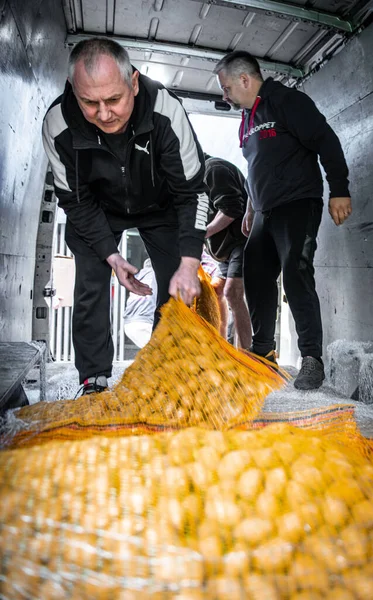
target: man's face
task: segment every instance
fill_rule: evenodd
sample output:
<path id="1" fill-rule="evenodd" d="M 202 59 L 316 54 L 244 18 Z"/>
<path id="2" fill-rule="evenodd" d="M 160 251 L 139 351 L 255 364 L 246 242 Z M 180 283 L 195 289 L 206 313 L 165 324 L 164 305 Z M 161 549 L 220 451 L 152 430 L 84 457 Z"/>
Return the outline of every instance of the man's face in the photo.
<path id="1" fill-rule="evenodd" d="M 87 121 L 95 125 L 105 133 L 112 134 L 124 133 L 134 108 L 134 100 L 139 91 L 137 70 L 132 76 L 132 87 L 125 81 L 114 59 L 103 54 L 99 59 L 91 76 L 86 71 L 83 61 L 78 61 L 75 68 L 73 84 L 73 90 L 80 108 Z"/>
<path id="2" fill-rule="evenodd" d="M 260 84 L 251 77 L 244 73 L 237 77 L 233 77 L 226 74 L 224 70 L 218 73 L 218 81 L 223 94 L 223 100 L 231 105 L 234 109 L 239 110 L 245 108 L 251 109 L 254 103 Z"/>
<path id="3" fill-rule="evenodd" d="M 223 100 L 231 105 L 234 109 L 239 110 L 245 106 L 242 106 L 243 96 L 243 87 L 240 78 L 233 78 L 229 76 L 222 70 L 218 75 L 218 81 L 221 89 L 223 93 Z"/>

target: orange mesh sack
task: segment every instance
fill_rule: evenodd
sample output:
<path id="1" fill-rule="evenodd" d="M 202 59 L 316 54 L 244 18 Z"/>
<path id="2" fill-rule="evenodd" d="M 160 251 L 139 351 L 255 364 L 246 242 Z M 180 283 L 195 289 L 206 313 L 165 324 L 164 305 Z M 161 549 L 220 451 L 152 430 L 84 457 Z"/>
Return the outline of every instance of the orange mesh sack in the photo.
<path id="1" fill-rule="evenodd" d="M 219 306 L 216 292 L 214 288 L 211 284 L 211 276 L 200 266 L 198 271 L 198 275 L 201 285 L 201 294 L 199 298 L 194 301 L 193 310 L 219 331 L 221 323 L 221 318 Z"/>
<path id="2" fill-rule="evenodd" d="M 56 442 L 0 452 L 1 501 L 0 530 L 0 594 L 3 600 L 68 598 L 72 600 L 92 600 L 99 598 L 114 600 L 154 599 L 273 600 L 371 600 L 373 585 L 373 465 L 359 455 L 315 434 L 285 425 L 271 425 L 259 432 L 233 431 L 220 432 L 197 428 L 151 435 L 110 438 L 102 436 L 78 441 Z"/>
<path id="3" fill-rule="evenodd" d="M 77 400 L 38 404 L 20 409 L 16 414 L 21 431 L 2 442 L 15 446 L 27 443 L 31 444 L 58 437 L 85 437 L 93 434 L 120 435 L 178 428 L 199 425 L 212 428 L 225 429 L 252 421 L 259 412 L 266 395 L 284 384 L 284 374 L 250 355 L 245 354 L 235 349 L 218 334 L 215 328 L 189 309 L 183 302 L 171 299 L 163 309 L 162 318 L 149 343 L 138 353 L 134 362 L 125 372 L 121 380 L 111 391 L 82 397 Z"/>
<path id="4" fill-rule="evenodd" d="M 218 429 L 227 429 L 241 422 L 252 420 L 259 411 L 267 394 L 272 390 L 283 385 L 284 380 L 275 369 L 270 368 L 262 362 L 235 349 L 216 333 L 215 329 L 187 308 L 183 302 L 172 300 L 163 308 L 162 318 L 149 343 L 138 354 L 136 360 L 125 372 L 116 389 L 117 394 L 130 389 L 130 396 L 139 408 L 140 420 L 150 424 L 163 423 L 175 426 L 191 426 L 203 424 Z"/>

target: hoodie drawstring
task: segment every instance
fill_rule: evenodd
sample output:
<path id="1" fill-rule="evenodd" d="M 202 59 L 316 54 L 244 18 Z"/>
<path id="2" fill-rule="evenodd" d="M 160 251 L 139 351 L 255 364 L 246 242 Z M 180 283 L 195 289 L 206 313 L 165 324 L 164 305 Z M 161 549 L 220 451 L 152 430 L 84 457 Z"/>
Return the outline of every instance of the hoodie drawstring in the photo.
<path id="1" fill-rule="evenodd" d="M 240 135 L 239 142 L 240 140 L 239 147 L 242 148 L 243 146 L 244 129 L 245 121 L 245 109 L 243 109 L 241 115 Z"/>
<path id="2" fill-rule="evenodd" d="M 150 132 L 149 138 L 150 142 L 149 147 L 150 145 L 150 153 L 151 171 L 151 175 L 153 187 L 155 187 L 154 171 L 153 154 L 153 147 L 152 132 Z"/>
<path id="3" fill-rule="evenodd" d="M 242 148 L 244 144 L 247 140 L 253 127 L 255 115 L 258 106 L 261 100 L 261 96 L 257 96 L 257 97 L 251 110 L 249 122 L 248 129 L 244 136 L 245 114 L 245 110 L 242 111 L 241 123 L 240 130 L 240 148 Z"/>

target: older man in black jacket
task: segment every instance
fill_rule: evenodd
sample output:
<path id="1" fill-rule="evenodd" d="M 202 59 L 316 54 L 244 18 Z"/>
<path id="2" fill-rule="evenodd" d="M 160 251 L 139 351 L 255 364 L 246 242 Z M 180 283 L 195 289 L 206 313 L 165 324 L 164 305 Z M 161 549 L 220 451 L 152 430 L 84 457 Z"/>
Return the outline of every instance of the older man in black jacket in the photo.
<path id="1" fill-rule="evenodd" d="M 73 334 L 76 362 L 84 394 L 105 389 L 112 370 L 113 346 L 110 331 L 110 277 L 113 268 L 120 283 L 130 291 L 141 295 L 150 294 L 152 290 L 133 277 L 138 270 L 119 255 L 118 244 L 125 229 L 137 227 L 153 264 L 158 286 L 156 324 L 160 306 L 171 296 L 179 295 L 189 304 L 200 290 L 197 274 L 207 222 L 208 199 L 205 193 L 203 154 L 180 101 L 161 84 L 141 75 L 131 65 L 126 51 L 112 40 L 93 38 L 76 44 L 69 59 L 69 78 L 63 94 L 55 101 L 46 114 L 43 127 L 43 139 L 54 177 L 56 195 L 67 216 L 66 241 L 75 257 L 76 267 L 73 326 Z"/>
<path id="2" fill-rule="evenodd" d="M 278 297 L 276 281 L 282 269 L 284 288 L 295 322 L 302 359 L 302 367 L 294 383 L 298 389 L 312 389 L 320 386 L 324 378 L 324 369 L 322 359 L 322 328 L 319 301 L 315 287 L 313 260 L 316 247 L 316 238 L 322 215 L 323 182 L 318 162 L 319 157 L 325 170 L 330 189 L 329 211 L 336 225 L 341 225 L 351 212 L 351 201 L 348 186 L 348 170 L 340 143 L 336 135 L 308 96 L 292 88 L 288 88 L 270 78 L 263 81 L 258 62 L 248 52 L 236 51 L 225 56 L 215 68 L 225 100 L 238 109 L 243 108 L 240 135 L 241 148 L 248 163 L 247 185 L 254 216 L 251 225 L 252 213 L 248 212 L 243 228 L 246 233 L 251 229 L 244 256 L 244 281 L 253 327 L 253 352 L 273 360 L 275 324 Z"/>

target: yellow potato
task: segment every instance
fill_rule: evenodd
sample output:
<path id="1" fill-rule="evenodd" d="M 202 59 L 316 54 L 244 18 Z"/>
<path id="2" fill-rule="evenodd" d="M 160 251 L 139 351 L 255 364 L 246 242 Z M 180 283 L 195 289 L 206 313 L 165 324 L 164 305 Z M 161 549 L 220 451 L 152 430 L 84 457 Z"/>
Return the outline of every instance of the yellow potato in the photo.
<path id="1" fill-rule="evenodd" d="M 285 540 L 293 543 L 297 543 L 304 537 L 305 533 L 304 527 L 302 522 L 300 518 L 297 513 L 293 512 L 289 512 L 282 515 L 276 519 L 276 524 L 279 537 Z"/>
<path id="2" fill-rule="evenodd" d="M 213 497 L 213 498 L 206 500 L 205 505 L 205 514 L 207 519 L 214 521 L 224 526 L 233 527 L 239 523 L 242 517 L 241 509 L 233 499 L 230 499 L 225 496 L 220 494 Z"/>
<path id="3" fill-rule="evenodd" d="M 289 575 L 294 581 L 299 589 L 304 590 L 308 590 L 313 593 L 321 592 L 324 593 L 328 590 L 329 586 L 328 577 L 324 567 L 323 563 L 319 562 L 310 556 L 304 555 L 299 553 L 294 556 L 289 572 Z"/>
<path id="4" fill-rule="evenodd" d="M 203 537 L 198 540 L 198 550 L 202 555 L 209 575 L 215 574 L 220 572 L 222 566 L 221 562 L 221 558 L 223 554 L 223 550 L 222 543 L 220 536 L 216 535 L 212 535 L 208 537 Z"/>
<path id="5" fill-rule="evenodd" d="M 242 600 L 242 588 L 240 580 L 235 578 L 225 577 L 220 577 L 212 578 L 208 579 L 207 586 L 207 597 L 216 600 Z"/>
<path id="6" fill-rule="evenodd" d="M 253 573 L 247 576 L 244 580 L 244 588 L 247 595 L 248 599 L 253 600 L 278 600 L 278 595 L 274 585 L 270 582 L 267 576 L 260 575 Z"/>
<path id="7" fill-rule="evenodd" d="M 290 566 L 292 559 L 292 545 L 280 538 L 276 537 L 262 544 L 254 549 L 252 553 L 254 567 L 266 573 L 272 574 L 278 572 L 284 572 Z"/>
<path id="8" fill-rule="evenodd" d="M 274 467 L 278 461 L 277 455 L 272 448 L 264 448 L 260 449 L 255 449 L 251 452 L 251 456 L 252 460 L 257 467 L 261 469 L 270 469 Z"/>
<path id="9" fill-rule="evenodd" d="M 344 528 L 340 533 L 340 539 L 343 543 L 343 548 L 349 560 L 354 564 L 365 564 L 368 559 L 368 542 L 369 542 L 367 534 L 363 529 L 354 523 Z"/>
<path id="10" fill-rule="evenodd" d="M 353 521 L 360 525 L 361 525 L 370 529 L 373 528 L 373 499 L 369 500 L 364 500 L 358 503 L 352 507 Z"/>
<path id="11" fill-rule="evenodd" d="M 341 527 L 348 521 L 350 517 L 350 513 L 346 504 L 343 500 L 334 497 L 326 493 L 324 499 L 321 503 L 321 510 L 323 514 L 325 523 L 329 524 L 332 526 Z"/>
<path id="12" fill-rule="evenodd" d="M 234 537 L 247 543 L 251 546 L 256 546 L 260 543 L 264 542 L 272 533 L 274 528 L 271 520 L 257 517 L 245 519 L 238 524 L 234 530 Z"/>
<path id="13" fill-rule="evenodd" d="M 223 456 L 217 468 L 217 472 L 220 479 L 234 479 L 240 475 L 245 468 L 250 462 L 250 453 L 246 450 L 234 450 L 229 452 Z"/>
<path id="14" fill-rule="evenodd" d="M 251 500 L 257 497 L 258 493 L 262 489 L 263 481 L 263 477 L 262 473 L 259 469 L 255 468 L 249 468 L 242 473 L 236 485 L 236 489 L 239 495 L 246 500 Z"/>
<path id="15" fill-rule="evenodd" d="M 224 554 L 223 561 L 223 572 L 224 576 L 231 578 L 241 577 L 247 573 L 249 569 L 249 558 L 247 550 L 238 546 L 232 546 L 228 553 Z"/>
<path id="16" fill-rule="evenodd" d="M 323 521 L 323 517 L 317 503 L 307 502 L 306 503 L 298 505 L 293 510 L 298 514 L 303 526 L 303 529 L 308 532 L 313 531 L 319 527 Z"/>
<path id="17" fill-rule="evenodd" d="M 273 519 L 280 515 L 281 509 L 280 505 L 276 497 L 272 494 L 266 491 L 264 491 L 257 497 L 255 505 L 256 510 L 258 517 Z"/>
<path id="18" fill-rule="evenodd" d="M 285 490 L 288 481 L 285 469 L 282 467 L 278 467 L 273 469 L 269 469 L 266 473 L 265 478 L 265 488 L 268 492 L 272 493 L 277 496 L 281 496 Z"/>
<path id="19" fill-rule="evenodd" d="M 216 470 L 219 464 L 221 457 L 220 453 L 218 451 L 215 447 L 209 445 L 205 445 L 200 448 L 198 448 L 194 454 L 196 462 L 201 464 L 209 470 Z"/>
<path id="20" fill-rule="evenodd" d="M 320 537 L 320 533 L 318 533 L 308 537 L 304 540 L 304 545 L 305 551 L 315 559 L 315 561 L 325 566 L 325 567 L 329 573 L 336 574 L 343 573 L 348 568 L 349 564 L 347 557 L 343 549 L 331 538 Z"/>

